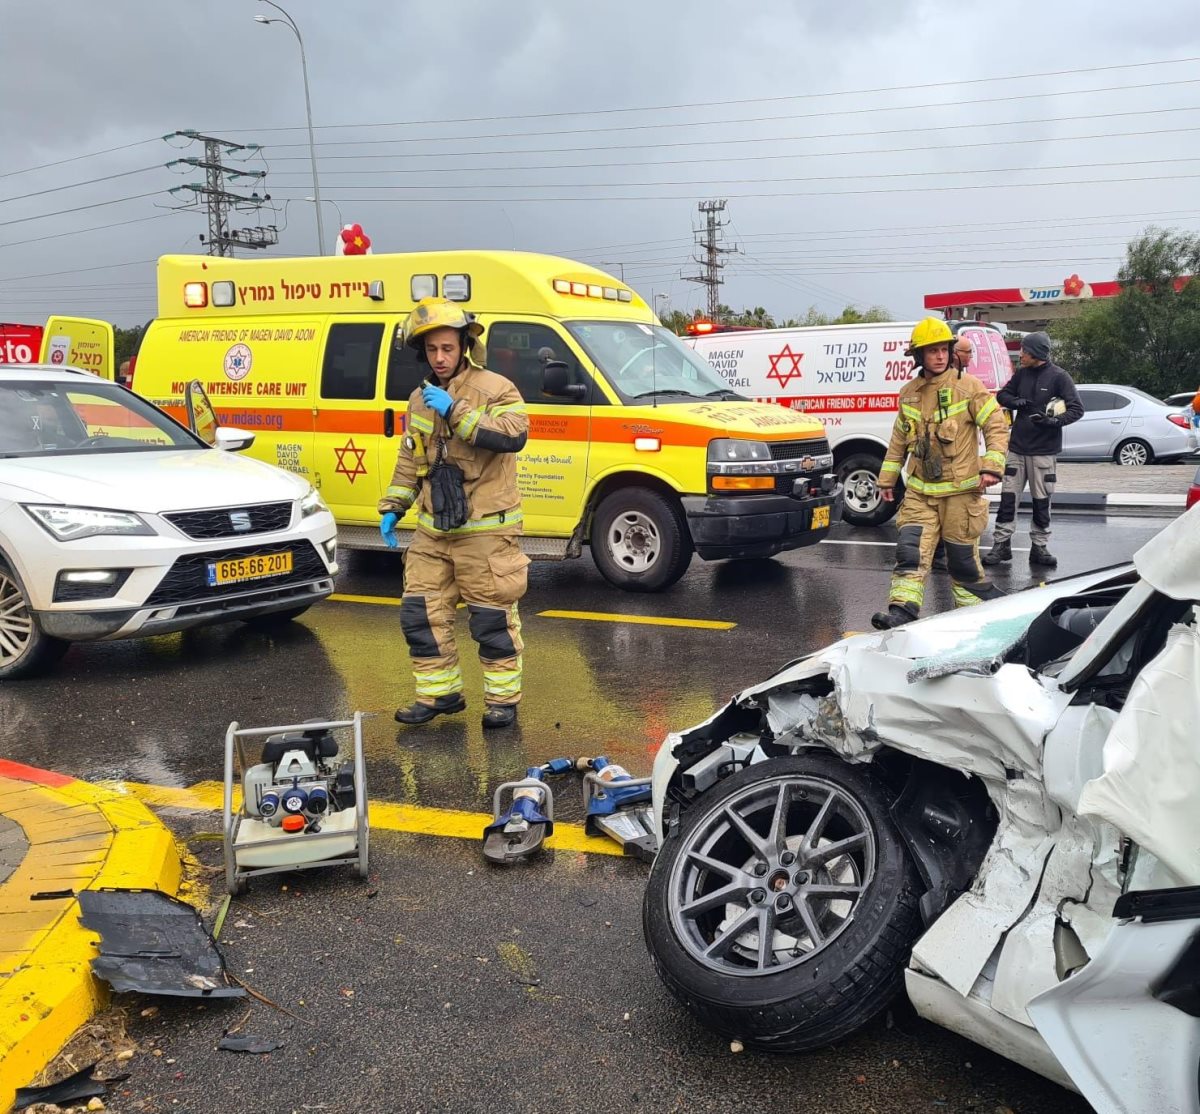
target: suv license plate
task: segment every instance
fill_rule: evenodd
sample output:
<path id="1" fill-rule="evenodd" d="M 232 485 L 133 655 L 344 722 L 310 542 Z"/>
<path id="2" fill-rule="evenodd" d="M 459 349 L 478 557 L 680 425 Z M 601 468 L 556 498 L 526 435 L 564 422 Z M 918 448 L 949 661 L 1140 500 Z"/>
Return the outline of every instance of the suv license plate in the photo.
<path id="1" fill-rule="evenodd" d="M 812 529 L 826 528 L 830 526 L 830 506 L 815 507 L 812 514 Z"/>
<path id="2" fill-rule="evenodd" d="M 214 587 L 288 574 L 293 570 L 293 556 L 291 551 L 285 551 L 280 553 L 223 560 L 207 563 L 207 582 L 210 587 Z"/>

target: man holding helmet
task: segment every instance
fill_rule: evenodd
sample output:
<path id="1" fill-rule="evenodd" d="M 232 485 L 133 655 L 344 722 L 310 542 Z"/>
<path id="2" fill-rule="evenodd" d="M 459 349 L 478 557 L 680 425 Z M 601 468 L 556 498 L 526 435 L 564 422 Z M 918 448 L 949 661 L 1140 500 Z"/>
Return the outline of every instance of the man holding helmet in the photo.
<path id="1" fill-rule="evenodd" d="M 907 459 L 912 462 L 898 519 L 899 535 L 887 610 L 873 615 L 872 622 L 877 629 L 895 628 L 917 618 L 924 600 L 924 587 L 938 541 L 944 539 L 956 607 L 1003 595 L 986 577 L 979 562 L 978 543 L 987 523 L 987 504 L 982 491 L 1001 480 L 1009 430 L 997 402 L 980 381 L 956 366 L 950 350 L 955 338 L 946 322 L 928 317 L 913 327 L 909 351 L 919 372 L 899 393 L 899 411 L 878 480 L 883 500 L 894 500 L 894 486 Z M 980 457 L 978 435 L 982 430 L 986 449 Z"/>
<path id="2" fill-rule="evenodd" d="M 416 702 L 395 712 L 399 723 L 418 725 L 466 708 L 454 632 L 458 601 L 466 602 L 471 635 L 477 641 L 484 677 L 484 728 L 513 725 L 521 692 L 523 647 L 517 603 L 526 591 L 528 558 L 521 550 L 522 512 L 515 457 L 527 441 L 528 419 L 523 401 L 513 382 L 483 368 L 482 327 L 457 304 L 439 297 L 420 300 L 403 326 L 403 340 L 432 371 L 409 399 L 406 427 L 392 480 L 379 504 L 381 533 L 389 547 L 397 547 L 396 522 L 415 503 L 418 509 L 416 535 L 407 552 L 401 623 L 412 661 L 416 690 Z"/>

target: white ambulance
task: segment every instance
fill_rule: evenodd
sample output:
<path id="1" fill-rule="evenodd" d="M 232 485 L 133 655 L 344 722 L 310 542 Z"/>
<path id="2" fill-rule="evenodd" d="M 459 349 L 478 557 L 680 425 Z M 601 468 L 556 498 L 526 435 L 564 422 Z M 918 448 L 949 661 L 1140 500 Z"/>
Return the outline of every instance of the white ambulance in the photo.
<path id="1" fill-rule="evenodd" d="M 756 401 L 776 403 L 820 419 L 825 424 L 837 474 L 845 493 L 844 521 L 861 526 L 879 525 L 893 516 L 901 501 L 886 503 L 879 497 L 876 479 L 885 454 L 897 408 L 898 391 L 915 373 L 914 364 L 905 354 L 914 321 L 770 329 L 713 330 L 684 340 L 703 355 L 733 391 Z M 971 339 L 975 354 L 967 370 L 992 391 L 998 391 L 1013 373 L 1002 331 L 986 323 L 949 322 L 953 332 Z"/>

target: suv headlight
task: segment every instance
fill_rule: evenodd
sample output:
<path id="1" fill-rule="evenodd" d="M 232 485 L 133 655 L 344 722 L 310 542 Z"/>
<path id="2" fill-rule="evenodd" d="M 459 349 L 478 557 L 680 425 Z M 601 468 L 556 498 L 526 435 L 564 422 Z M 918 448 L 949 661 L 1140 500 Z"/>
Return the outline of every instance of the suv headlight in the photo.
<path id="1" fill-rule="evenodd" d="M 327 512 L 328 508 L 318 491 L 314 488 L 310 488 L 309 492 L 299 500 L 300 510 L 300 516 L 302 520 L 316 514 Z"/>
<path id="2" fill-rule="evenodd" d="M 59 541 L 68 541 L 102 535 L 154 535 L 155 531 L 140 515 L 129 512 L 52 505 L 24 505 L 24 509 L 44 528 Z"/>

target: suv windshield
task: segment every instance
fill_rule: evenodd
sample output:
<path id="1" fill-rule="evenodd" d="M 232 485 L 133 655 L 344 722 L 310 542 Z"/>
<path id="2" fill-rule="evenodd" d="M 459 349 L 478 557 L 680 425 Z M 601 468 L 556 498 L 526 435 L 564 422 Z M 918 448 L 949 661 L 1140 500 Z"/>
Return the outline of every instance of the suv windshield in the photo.
<path id="1" fill-rule="evenodd" d="M 583 321 L 567 323 L 567 327 L 625 403 L 653 399 L 737 399 L 742 397 L 731 390 L 709 364 L 664 327 L 632 322 Z"/>
<path id="2" fill-rule="evenodd" d="M 110 383 L 80 377 L 79 381 L 0 381 L 0 458 L 46 455 L 84 454 L 205 448 L 204 444 L 146 401 Z"/>

